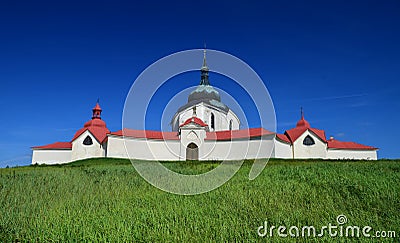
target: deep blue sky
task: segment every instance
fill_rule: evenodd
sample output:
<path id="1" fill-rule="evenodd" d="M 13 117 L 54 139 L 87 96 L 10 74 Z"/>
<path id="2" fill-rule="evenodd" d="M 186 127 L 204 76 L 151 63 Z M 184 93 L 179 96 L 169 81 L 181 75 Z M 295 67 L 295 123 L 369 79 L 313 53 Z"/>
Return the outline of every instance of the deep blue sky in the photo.
<path id="1" fill-rule="evenodd" d="M 103 110 L 103 117 L 111 131 L 120 130 L 123 105 L 128 91 L 136 77 L 149 65 L 160 58 L 178 51 L 202 47 L 205 41 L 209 48 L 230 53 L 244 60 L 261 76 L 269 90 L 276 109 L 278 133 L 293 127 L 299 118 L 300 106 L 304 107 L 306 118 L 313 127 L 324 129 L 328 137 L 332 135 L 341 140 L 352 141 L 379 147 L 379 158 L 400 158 L 399 142 L 400 100 L 400 1 L 266 1 L 262 3 L 255 1 L 184 1 L 180 2 L 164 1 L 157 2 L 149 1 L 95 1 L 91 2 L 77 1 L 3 1 L 0 5 L 0 78 L 1 86 L 0 107 L 1 111 L 0 128 L 0 166 L 29 164 L 31 153 L 30 146 L 47 144 L 56 141 L 68 141 L 91 115 L 91 109 L 99 96 Z M 194 84 L 198 82 L 197 74 L 194 80 L 188 80 Z"/>

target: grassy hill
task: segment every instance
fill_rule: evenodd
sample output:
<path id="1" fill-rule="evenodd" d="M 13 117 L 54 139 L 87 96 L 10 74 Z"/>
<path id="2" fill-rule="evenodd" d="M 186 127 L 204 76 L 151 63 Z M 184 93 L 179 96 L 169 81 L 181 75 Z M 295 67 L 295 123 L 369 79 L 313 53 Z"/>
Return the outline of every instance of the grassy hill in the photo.
<path id="1" fill-rule="evenodd" d="M 4 241 L 18 241 L 41 242 L 58 241 L 62 242 L 73 241 L 144 242 L 203 242 L 264 241 L 271 240 L 270 236 L 260 237 L 256 231 L 266 220 L 268 225 L 292 227 L 314 226 L 319 234 L 321 227 L 330 224 L 337 225 L 337 215 L 345 215 L 348 220 L 344 226 L 372 226 L 371 235 L 378 231 L 396 231 L 396 237 L 400 238 L 400 163 L 396 161 L 359 162 L 347 161 L 336 162 L 318 161 L 291 161 L 271 160 L 261 175 L 251 182 L 247 179 L 252 164 L 248 161 L 231 180 L 216 190 L 196 196 L 182 196 L 170 194 L 153 187 L 140 177 L 128 160 L 114 159 L 92 159 L 61 166 L 34 166 L 0 169 L 0 238 Z M 215 162 L 179 163 L 164 163 L 170 169 L 188 174 L 202 173 L 217 166 Z M 273 242 L 286 242 L 321 241 L 320 237 L 281 238 L 275 230 Z M 330 237 L 326 231 L 322 240 L 331 242 L 355 240 L 376 242 L 377 238 L 361 238 Z"/>

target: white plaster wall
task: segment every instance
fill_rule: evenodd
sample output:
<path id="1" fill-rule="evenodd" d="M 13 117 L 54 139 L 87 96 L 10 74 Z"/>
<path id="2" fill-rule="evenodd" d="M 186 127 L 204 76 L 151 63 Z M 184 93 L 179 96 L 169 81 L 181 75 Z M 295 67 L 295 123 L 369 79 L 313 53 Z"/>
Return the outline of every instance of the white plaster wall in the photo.
<path id="1" fill-rule="evenodd" d="M 327 147 L 326 143 L 322 141 L 315 135 L 309 131 L 307 130 L 295 141 L 293 145 L 294 147 L 294 158 L 326 158 L 327 154 Z M 303 141 L 304 139 L 307 135 L 309 135 L 314 139 L 315 143 L 314 145 L 309 146 L 303 145 Z"/>
<path id="2" fill-rule="evenodd" d="M 48 150 L 42 149 L 35 149 L 33 150 L 32 159 L 32 164 L 60 164 L 67 163 L 71 162 L 71 150 L 69 149 L 46 149 Z"/>
<path id="3" fill-rule="evenodd" d="M 375 150 L 356 150 L 336 149 L 328 149 L 327 152 L 327 159 L 341 159 L 360 160 L 377 160 L 377 151 Z"/>
<path id="4" fill-rule="evenodd" d="M 187 140 L 185 145 L 181 144 L 179 140 L 169 140 L 165 141 L 159 140 L 151 140 L 132 138 L 125 138 L 110 135 L 108 138 L 108 157 L 141 159 L 144 160 L 160 160 L 164 161 L 179 160 L 186 160 L 186 146 L 191 142 Z M 261 140 L 256 140 L 224 141 L 220 141 L 216 142 L 207 140 L 200 144 L 198 144 L 199 148 L 199 160 L 230 160 L 262 158 L 268 158 L 271 154 L 274 145 L 273 136 L 269 136 Z M 125 150 L 124 143 L 124 138 L 126 141 L 126 145 L 129 152 L 129 157 Z"/>
<path id="5" fill-rule="evenodd" d="M 266 158 L 270 158 L 273 154 L 273 148 L 274 144 L 273 140 L 273 136 L 264 137 L 262 140 L 245 140 L 223 141 L 205 141 L 202 151 L 201 149 L 199 157 L 203 160 L 238 160 L 245 159 Z"/>
<path id="6" fill-rule="evenodd" d="M 230 110 L 226 114 L 220 110 L 213 109 L 207 106 L 203 102 L 196 105 L 196 116 L 209 125 L 210 131 L 216 131 L 229 130 L 229 123 L 232 119 L 232 130 L 238 130 L 240 125 L 240 121 L 236 114 Z M 177 132 L 179 125 L 185 122 L 185 121 L 193 116 L 193 107 L 189 107 L 178 114 L 173 122 L 173 130 Z M 211 113 L 215 114 L 214 115 L 215 126 L 215 130 L 211 130 Z"/>
<path id="7" fill-rule="evenodd" d="M 72 142 L 72 153 L 71 157 L 72 161 L 84 159 L 88 158 L 101 157 L 105 157 L 105 150 L 107 147 L 104 148 L 88 130 L 87 130 L 83 133 L 76 139 Z M 84 139 L 88 136 L 90 136 L 94 144 L 90 145 L 84 145 L 83 143 Z"/>
<path id="8" fill-rule="evenodd" d="M 289 159 L 293 158 L 292 151 L 292 147 L 290 144 L 282 142 L 276 139 L 274 139 L 275 148 L 274 149 L 274 153 L 273 157 L 276 158 L 280 158 Z"/>
<path id="9" fill-rule="evenodd" d="M 122 158 L 129 158 L 129 157 L 126 152 L 122 137 L 116 136 L 108 135 L 107 152 L 107 157 Z M 132 139 L 130 139 L 133 141 L 136 141 Z M 128 140 L 127 137 L 126 140 Z"/>
<path id="10" fill-rule="evenodd" d="M 169 140 L 165 141 L 161 140 L 152 140 L 132 138 L 123 138 L 118 136 L 114 136 L 110 135 L 112 136 L 108 136 L 108 147 L 107 151 L 108 157 L 123 158 L 128 158 L 144 160 L 160 160 L 164 161 L 179 160 L 179 152 L 185 153 L 184 151 L 180 151 L 180 144 L 179 140 Z M 128 151 L 128 154 L 125 148 L 124 139 Z"/>

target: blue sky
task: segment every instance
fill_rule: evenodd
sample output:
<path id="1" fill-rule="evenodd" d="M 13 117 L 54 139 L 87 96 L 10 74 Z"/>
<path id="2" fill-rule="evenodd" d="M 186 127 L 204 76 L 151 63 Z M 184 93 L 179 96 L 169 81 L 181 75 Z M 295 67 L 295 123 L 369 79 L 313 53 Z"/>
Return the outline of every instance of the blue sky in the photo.
<path id="1" fill-rule="evenodd" d="M 0 80 L 1 86 L 0 107 L 1 111 L 0 128 L 0 166 L 30 163 L 31 146 L 70 140 L 75 132 L 91 117 L 91 109 L 99 96 L 103 112 L 103 117 L 111 131 L 120 130 L 125 98 L 133 81 L 146 67 L 160 58 L 178 51 L 203 47 L 204 41 L 210 49 L 225 51 L 240 58 L 251 66 L 265 82 L 275 106 L 279 133 L 293 127 L 299 118 L 300 107 L 304 108 L 306 118 L 313 127 L 324 129 L 328 137 L 332 135 L 341 140 L 352 141 L 379 147 L 379 158 L 400 158 L 398 140 L 400 133 L 398 126 L 400 105 L 399 95 L 400 89 L 400 1 L 270 1 L 184 1 L 180 2 L 166 1 L 92 1 L 2 1 L 0 9 Z M 199 82 L 198 74 L 192 74 L 193 79 L 182 85 L 182 89 Z M 217 76 L 210 81 L 214 83 L 219 81 Z"/>

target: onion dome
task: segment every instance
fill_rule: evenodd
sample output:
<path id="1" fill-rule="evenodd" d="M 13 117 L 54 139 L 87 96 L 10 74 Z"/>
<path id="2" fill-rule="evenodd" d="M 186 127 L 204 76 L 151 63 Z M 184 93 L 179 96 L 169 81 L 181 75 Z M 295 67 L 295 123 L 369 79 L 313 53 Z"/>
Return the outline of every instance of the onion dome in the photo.
<path id="1" fill-rule="evenodd" d="M 215 100 L 220 102 L 221 100 L 219 92 L 209 85 L 199 85 L 195 90 L 191 92 L 188 98 L 188 102 L 190 102 L 198 100 Z"/>

